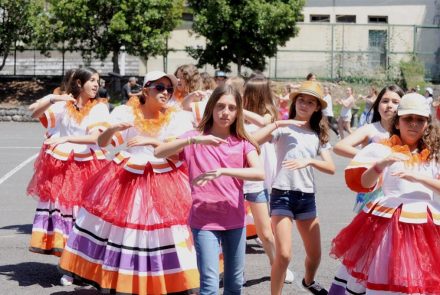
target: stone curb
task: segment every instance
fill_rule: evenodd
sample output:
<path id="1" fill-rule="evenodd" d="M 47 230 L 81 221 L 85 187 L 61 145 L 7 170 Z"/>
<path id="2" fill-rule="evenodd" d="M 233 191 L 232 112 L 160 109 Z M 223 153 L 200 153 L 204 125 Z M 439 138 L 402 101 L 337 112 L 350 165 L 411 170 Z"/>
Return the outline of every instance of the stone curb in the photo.
<path id="1" fill-rule="evenodd" d="M 0 107 L 0 122 L 13 122 L 11 121 L 18 122 L 38 122 L 38 119 L 35 119 L 31 117 L 31 113 L 28 109 L 28 106 L 21 106 L 19 107 L 11 107 L 13 108 Z"/>

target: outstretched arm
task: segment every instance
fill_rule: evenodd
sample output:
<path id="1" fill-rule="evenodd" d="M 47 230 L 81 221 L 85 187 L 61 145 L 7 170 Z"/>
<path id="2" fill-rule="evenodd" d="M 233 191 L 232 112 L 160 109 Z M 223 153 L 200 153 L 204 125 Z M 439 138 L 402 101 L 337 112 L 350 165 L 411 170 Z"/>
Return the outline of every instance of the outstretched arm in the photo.
<path id="1" fill-rule="evenodd" d="M 333 175 L 335 172 L 335 166 L 329 151 L 323 151 L 322 150 L 321 155 L 322 160 L 312 159 L 299 159 L 287 160 L 282 163 L 282 166 L 288 169 L 292 169 L 292 170 L 304 168 L 308 166 L 311 166 L 324 173 Z"/>
<path id="2" fill-rule="evenodd" d="M 228 143 L 224 139 L 211 135 L 198 135 L 200 136 L 195 136 L 183 139 L 178 139 L 168 142 L 164 142 L 157 146 L 154 153 L 155 157 L 162 158 L 166 158 L 170 156 L 179 153 L 186 146 L 192 144 L 205 144 L 218 146 L 222 143 Z"/>
<path id="3" fill-rule="evenodd" d="M 351 134 L 340 141 L 334 146 L 333 151 L 338 155 L 349 158 L 352 158 L 360 151 L 355 147 L 361 144 L 364 146 L 368 143 L 368 131 L 367 126 L 362 126 L 355 131 Z"/>
<path id="4" fill-rule="evenodd" d="M 74 102 L 75 100 L 71 95 L 63 94 L 62 95 L 50 94 L 38 100 L 34 103 L 29 106 L 29 110 L 33 113 L 31 114 L 32 118 L 37 118 L 41 117 L 48 108 L 53 104 L 60 101 L 72 101 Z"/>
<path id="5" fill-rule="evenodd" d="M 111 126 L 104 131 L 104 132 L 100 134 L 97 140 L 98 144 L 100 147 L 104 147 L 110 144 L 111 142 L 112 137 L 116 132 L 125 130 L 133 126 L 132 124 L 125 122 L 123 123 L 118 123 Z"/>
<path id="6" fill-rule="evenodd" d="M 243 180 L 256 181 L 260 181 L 264 180 L 265 176 L 260 159 L 256 151 L 254 150 L 246 155 L 249 166 L 249 168 L 218 168 L 218 169 L 206 172 L 193 179 L 192 184 L 202 186 L 208 182 L 217 178 L 223 175 L 238 178 Z"/>
<path id="7" fill-rule="evenodd" d="M 61 144 L 67 142 L 79 144 L 96 144 L 100 133 L 99 131 L 96 131 L 88 135 L 78 136 L 72 136 L 56 137 L 52 137 L 44 141 L 44 144 L 53 145 Z"/>
<path id="8" fill-rule="evenodd" d="M 268 124 L 264 127 L 252 133 L 252 135 L 254 138 L 260 145 L 273 139 L 272 133 L 274 130 L 280 127 L 286 127 L 290 125 L 302 126 L 307 122 L 303 121 L 299 121 L 290 119 L 288 120 L 279 120 L 272 123 Z"/>
<path id="9" fill-rule="evenodd" d="M 272 117 L 268 114 L 262 116 L 258 114 L 247 110 L 243 110 L 243 114 L 244 114 L 246 120 L 255 125 L 259 127 L 263 127 L 272 122 Z"/>
<path id="10" fill-rule="evenodd" d="M 411 171 L 401 171 L 391 174 L 394 176 L 396 176 L 411 182 L 416 182 L 420 183 L 428 188 L 432 190 L 437 194 L 440 194 L 440 179 L 437 179 L 426 176 L 419 173 L 415 173 Z"/>

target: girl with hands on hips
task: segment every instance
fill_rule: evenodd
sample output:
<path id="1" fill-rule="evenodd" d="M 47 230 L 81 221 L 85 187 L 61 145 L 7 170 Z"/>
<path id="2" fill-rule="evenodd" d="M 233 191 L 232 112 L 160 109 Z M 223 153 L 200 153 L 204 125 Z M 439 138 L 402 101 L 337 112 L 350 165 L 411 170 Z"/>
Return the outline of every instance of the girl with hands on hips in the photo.
<path id="1" fill-rule="evenodd" d="M 155 150 L 155 157 L 165 157 L 178 153 L 181 160 L 185 161 L 188 167 L 189 177 L 191 184 L 192 203 L 189 222 L 192 230 L 197 256 L 197 263 L 200 275 L 200 294 L 217 294 L 219 290 L 219 254 L 221 245 L 224 258 L 224 294 L 238 294 L 242 292 L 245 251 L 245 216 L 243 190 L 243 180 L 264 180 L 264 171 L 258 157 L 259 145 L 245 132 L 244 125 L 242 99 L 238 90 L 228 84 L 216 88 L 209 99 L 202 119 L 196 131 L 191 131 L 184 134 L 177 140 L 159 145 Z"/>
<path id="2" fill-rule="evenodd" d="M 440 147 L 438 140 L 440 133 L 440 128 L 432 123 L 430 106 L 423 103 L 423 96 L 416 93 L 409 93 L 402 97 L 391 125 L 390 138 L 379 143 L 372 143 L 358 152 L 345 171 L 345 179 L 350 189 L 362 193 L 374 192 L 381 188 L 383 195 L 369 201 L 361 212 L 332 241 L 331 255 L 342 262 L 331 288 L 329 294 L 342 294 L 346 292 L 361 294 L 387 294 L 398 290 L 399 294 L 440 294 L 440 286 L 432 282 L 438 282 L 440 275 L 440 266 L 437 261 L 440 256 L 440 248 L 434 245 L 440 237 L 440 205 L 433 196 L 440 193 Z M 399 266 L 404 266 L 404 272 Z"/>

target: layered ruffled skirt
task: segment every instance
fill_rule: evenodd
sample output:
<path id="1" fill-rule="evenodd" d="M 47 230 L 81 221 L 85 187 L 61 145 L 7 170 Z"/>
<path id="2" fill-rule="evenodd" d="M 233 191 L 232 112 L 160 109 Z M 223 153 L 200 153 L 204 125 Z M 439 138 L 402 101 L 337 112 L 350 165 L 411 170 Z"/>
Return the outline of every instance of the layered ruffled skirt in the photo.
<path id="1" fill-rule="evenodd" d="M 438 221 L 434 222 L 439 216 L 434 217 L 426 203 L 426 210 L 427 216 L 422 213 L 407 213 L 402 211 L 402 205 L 394 210 L 391 217 L 379 216 L 381 211 L 386 215 L 385 208 L 376 204 L 363 212 L 359 213 L 350 224 L 339 233 L 332 243 L 331 255 L 341 260 L 342 264 L 336 276 L 329 293 L 334 295 L 349 294 L 440 294 L 440 243 L 440 228 Z M 402 222 L 401 219 L 414 219 L 427 217 L 426 221 L 417 223 Z"/>
<path id="2" fill-rule="evenodd" d="M 191 200 L 188 179 L 182 168 L 175 168 L 170 172 L 154 173 L 149 163 L 145 168 L 144 174 L 136 174 L 123 169 L 124 165 L 111 162 L 99 173 L 92 178 L 84 191 L 82 206 L 59 265 L 61 271 L 96 287 L 103 293 L 132 294 L 192 294 L 197 292 L 199 285 L 199 275 L 197 269 L 196 255 L 190 230 L 187 223 Z"/>
<path id="3" fill-rule="evenodd" d="M 38 203 L 33 223 L 31 240 L 29 249 L 33 252 L 44 254 L 49 254 L 60 256 L 62 252 L 75 220 L 81 200 L 82 189 L 87 181 L 109 161 L 105 160 L 100 160 L 95 157 L 89 161 L 78 162 L 73 159 L 73 155 L 70 156 L 67 161 L 62 161 L 54 158 L 45 152 L 47 147 L 43 146 L 37 159 L 34 165 L 35 172 L 27 188 L 27 193 L 38 200 Z"/>

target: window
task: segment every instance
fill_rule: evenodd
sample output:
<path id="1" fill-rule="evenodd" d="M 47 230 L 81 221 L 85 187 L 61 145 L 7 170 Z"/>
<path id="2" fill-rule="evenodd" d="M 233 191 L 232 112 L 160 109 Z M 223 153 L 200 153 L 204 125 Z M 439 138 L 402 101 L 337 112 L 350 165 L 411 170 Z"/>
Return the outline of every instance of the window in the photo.
<path id="1" fill-rule="evenodd" d="M 387 45 L 387 31 L 383 30 L 369 30 L 369 51 L 371 51 L 369 54 L 369 60 L 370 66 L 375 67 L 380 67 L 385 68 L 387 60 L 387 53 L 386 49 Z"/>
<path id="2" fill-rule="evenodd" d="M 193 15 L 192 13 L 184 12 L 182 14 L 182 20 L 187 21 L 193 21 Z"/>
<path id="3" fill-rule="evenodd" d="M 310 22 L 330 22 L 330 15 L 310 15 Z"/>
<path id="4" fill-rule="evenodd" d="M 336 22 L 341 23 L 356 23 L 356 15 L 336 15 Z"/>
<path id="5" fill-rule="evenodd" d="M 368 16 L 368 22 L 371 23 L 386 23 L 384 24 L 388 23 L 388 16 Z"/>

